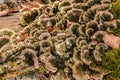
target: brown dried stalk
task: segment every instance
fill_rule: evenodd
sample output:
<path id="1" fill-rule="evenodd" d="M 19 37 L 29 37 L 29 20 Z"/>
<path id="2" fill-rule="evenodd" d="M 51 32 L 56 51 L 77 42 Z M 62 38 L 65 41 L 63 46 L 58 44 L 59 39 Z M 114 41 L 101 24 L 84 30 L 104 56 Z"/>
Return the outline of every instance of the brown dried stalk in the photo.
<path id="1" fill-rule="evenodd" d="M 109 46 L 113 48 L 119 48 L 120 42 L 120 38 L 110 33 L 106 32 L 105 33 L 103 39 L 104 43 Z"/>

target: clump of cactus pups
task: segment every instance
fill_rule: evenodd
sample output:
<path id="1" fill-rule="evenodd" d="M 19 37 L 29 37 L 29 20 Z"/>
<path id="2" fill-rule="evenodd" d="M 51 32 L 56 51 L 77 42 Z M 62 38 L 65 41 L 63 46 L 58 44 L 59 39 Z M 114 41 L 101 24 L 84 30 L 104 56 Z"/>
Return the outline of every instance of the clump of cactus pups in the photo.
<path id="1" fill-rule="evenodd" d="M 119 55 L 119 49 L 117 51 L 117 52 L 112 49 L 114 48 L 119 48 L 119 43 L 120 45 L 120 39 L 118 35 L 119 33 L 115 30 L 119 30 L 120 22 L 120 20 L 116 20 L 114 15 L 114 11 L 112 7 L 113 0 L 43 0 L 43 2 L 40 6 L 39 8 L 30 11 L 24 14 L 23 15 L 21 19 L 21 24 L 24 26 L 22 31 L 10 35 L 1 33 L 2 34 L 4 34 L 0 36 L 2 38 L 5 36 L 8 36 L 8 39 L 5 38 L 5 44 L 1 43 L 0 44 L 1 45 L 0 50 L 0 78 L 7 79 L 11 78 L 15 78 L 18 79 L 18 76 L 25 76 L 31 72 L 37 72 L 39 76 L 39 77 L 43 78 L 43 80 L 74 80 L 100 80 L 119 79 L 119 76 L 116 75 L 119 74 L 119 60 L 116 59 Z M 114 62 L 115 66 L 111 64 Z M 117 70 L 113 70 L 116 68 L 117 66 Z M 1 38 L 1 42 L 3 41 L 3 38 L 2 40 Z M 13 76 L 10 74 L 14 74 Z M 113 69 L 111 68 L 114 67 Z"/>

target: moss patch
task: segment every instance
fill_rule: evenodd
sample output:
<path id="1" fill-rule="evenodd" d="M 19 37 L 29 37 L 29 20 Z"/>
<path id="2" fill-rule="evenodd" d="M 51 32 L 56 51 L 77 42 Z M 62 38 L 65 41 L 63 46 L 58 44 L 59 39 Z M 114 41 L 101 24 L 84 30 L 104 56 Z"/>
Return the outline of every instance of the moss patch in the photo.
<path id="1" fill-rule="evenodd" d="M 120 48 L 118 49 L 114 49 L 105 53 L 104 54 L 102 57 L 103 61 L 102 62 L 102 66 L 106 69 L 110 70 L 111 72 L 112 73 L 105 76 L 105 80 L 120 80 Z"/>
<path id="2" fill-rule="evenodd" d="M 114 14 L 116 19 L 120 19 L 120 0 L 117 0 L 114 4 L 113 2 L 113 7 L 112 5 L 114 12 Z"/>
<path id="3" fill-rule="evenodd" d="M 120 29 L 114 29 L 112 33 L 117 36 L 120 37 Z"/>

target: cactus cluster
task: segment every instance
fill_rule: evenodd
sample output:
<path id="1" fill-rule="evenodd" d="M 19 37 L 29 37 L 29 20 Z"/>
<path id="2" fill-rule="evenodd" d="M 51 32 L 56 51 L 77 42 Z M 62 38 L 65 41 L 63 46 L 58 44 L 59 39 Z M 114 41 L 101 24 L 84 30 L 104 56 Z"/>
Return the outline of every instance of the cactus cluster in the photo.
<path id="1" fill-rule="evenodd" d="M 115 29 L 120 29 L 119 27 L 120 23 L 120 20 L 115 20 L 114 15 L 114 11 L 112 8 L 112 4 L 115 0 L 43 0 L 43 2 L 38 9 L 34 9 L 24 14 L 21 19 L 21 24 L 24 26 L 23 30 L 18 33 L 8 30 L 1 30 L 0 33 L 0 63 L 1 61 L 0 68 L 0 76 L 3 78 L 16 77 L 23 74 L 23 73 L 27 73 L 36 71 L 40 74 L 42 75 L 42 79 L 45 80 L 101 80 L 109 80 L 113 79 L 118 80 L 120 79 L 117 75 L 117 78 L 113 76 L 119 73 L 119 71 L 113 72 L 112 73 L 113 69 L 111 69 L 107 67 L 105 67 L 113 64 L 106 61 L 107 57 L 110 62 L 111 57 L 116 67 L 116 65 L 120 62 L 116 63 L 114 61 L 117 59 L 112 58 L 113 54 L 112 52 L 107 52 L 109 51 L 107 50 L 112 50 L 112 48 L 104 43 L 104 36 L 106 32 L 109 33 L 115 33 Z M 117 54 L 113 56 L 115 57 L 116 56 Z M 114 75 L 109 75 L 109 74 L 113 74 Z M 7 47 L 7 52 L 6 50 Z"/>

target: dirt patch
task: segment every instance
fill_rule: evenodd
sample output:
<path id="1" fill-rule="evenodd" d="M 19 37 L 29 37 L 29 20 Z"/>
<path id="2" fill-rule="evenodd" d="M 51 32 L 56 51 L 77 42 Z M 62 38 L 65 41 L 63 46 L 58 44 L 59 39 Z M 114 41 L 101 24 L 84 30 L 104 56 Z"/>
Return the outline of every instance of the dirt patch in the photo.
<path id="1" fill-rule="evenodd" d="M 23 14 L 19 12 L 17 13 L 13 13 L 9 15 L 4 17 L 0 17 L 0 29 L 7 28 L 11 29 L 17 32 L 21 30 L 20 23 L 20 18 L 22 15 Z"/>

